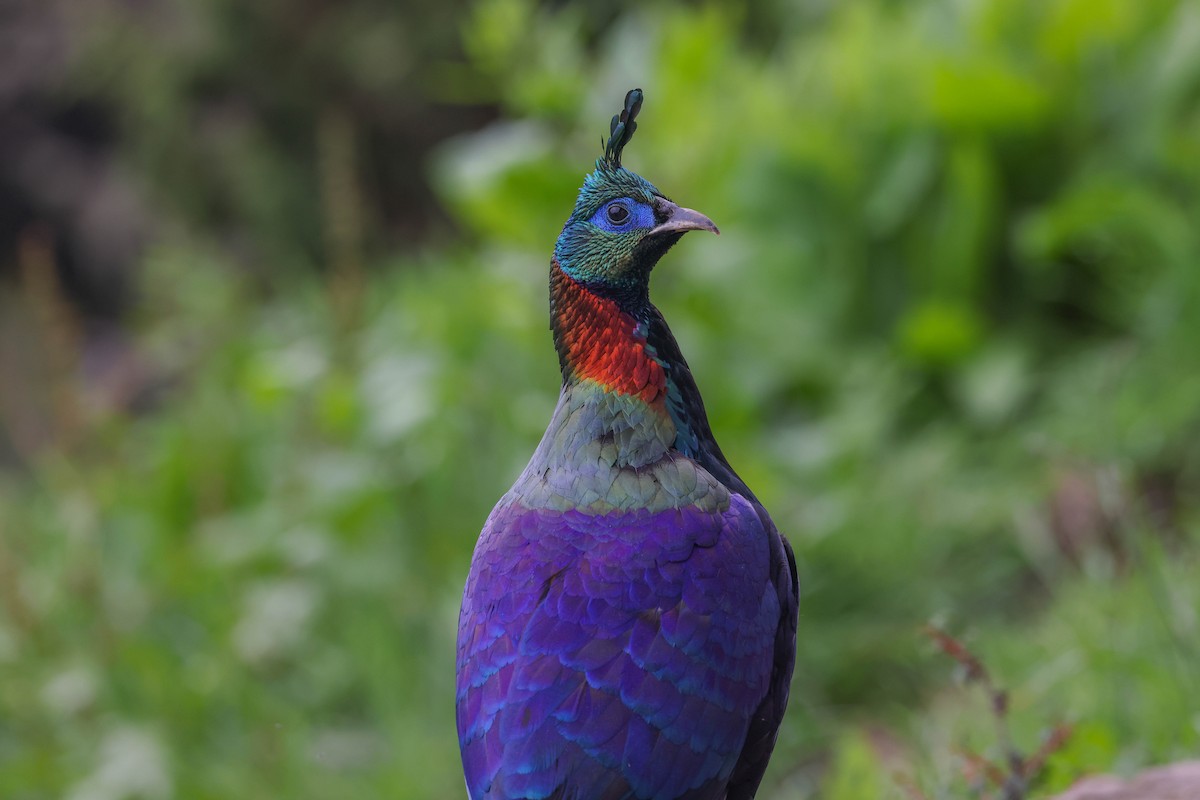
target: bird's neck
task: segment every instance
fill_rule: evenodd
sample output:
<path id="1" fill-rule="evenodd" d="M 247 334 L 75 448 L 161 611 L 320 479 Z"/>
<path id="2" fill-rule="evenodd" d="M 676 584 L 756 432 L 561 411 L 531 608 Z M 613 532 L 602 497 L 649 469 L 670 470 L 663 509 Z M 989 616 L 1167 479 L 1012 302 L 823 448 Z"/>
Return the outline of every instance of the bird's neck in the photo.
<path id="1" fill-rule="evenodd" d="M 570 276 L 553 260 L 550 272 L 550 317 L 559 364 L 563 372 L 563 393 L 546 440 L 577 443 L 590 438 L 613 440 L 617 446 L 616 463 L 637 466 L 673 451 L 693 459 L 724 485 L 750 498 L 755 496 L 733 470 L 713 435 L 696 382 L 662 314 L 650 303 L 645 290 L 632 296 L 599 294 Z M 592 408 L 589 414 L 575 414 L 576 408 Z M 601 402 L 601 395 L 615 396 L 612 402 Z"/>
<path id="2" fill-rule="evenodd" d="M 637 398 L 649 406 L 663 409 L 667 390 L 667 367 L 648 345 L 649 321 L 643 318 L 649 306 L 648 300 L 610 297 L 597 292 L 566 274 L 556 261 L 552 263 L 550 283 L 551 324 L 565 387 L 591 381 L 605 391 L 617 395 Z"/>
<path id="3" fill-rule="evenodd" d="M 662 314 L 650 303 L 645 290 L 630 296 L 601 294 L 568 276 L 555 260 L 550 270 L 550 318 L 565 391 L 574 391 L 584 383 L 648 408 L 650 417 L 665 417 L 674 428 L 673 449 L 704 461 L 728 465 L 713 435 L 696 382 Z"/>

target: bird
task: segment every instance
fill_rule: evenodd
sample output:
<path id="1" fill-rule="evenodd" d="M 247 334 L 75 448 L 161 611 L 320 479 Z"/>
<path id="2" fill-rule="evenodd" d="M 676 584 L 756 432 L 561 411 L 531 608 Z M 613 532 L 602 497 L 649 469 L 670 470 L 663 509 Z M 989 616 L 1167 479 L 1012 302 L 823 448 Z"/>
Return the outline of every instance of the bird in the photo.
<path id="1" fill-rule="evenodd" d="M 456 723 L 467 791 L 472 800 L 742 800 L 755 796 L 775 744 L 788 699 L 795 654 L 799 594 L 795 556 L 766 510 L 730 465 L 714 438 L 696 382 L 665 319 L 648 297 L 651 269 L 688 231 L 720 232 L 708 216 L 676 204 L 647 180 L 622 165 L 623 150 L 633 135 L 645 94 L 634 88 L 611 123 L 603 155 L 586 178 L 554 247 L 549 280 L 551 329 L 562 375 L 560 394 L 547 429 L 522 473 L 489 514 L 474 548 L 460 610 L 456 657 Z"/>

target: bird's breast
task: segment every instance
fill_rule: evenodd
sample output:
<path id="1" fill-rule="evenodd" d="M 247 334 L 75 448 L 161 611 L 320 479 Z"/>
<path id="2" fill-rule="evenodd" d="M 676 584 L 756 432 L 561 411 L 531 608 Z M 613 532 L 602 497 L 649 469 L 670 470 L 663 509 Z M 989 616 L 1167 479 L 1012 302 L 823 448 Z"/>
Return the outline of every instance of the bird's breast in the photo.
<path id="1" fill-rule="evenodd" d="M 697 462 L 675 450 L 676 426 L 662 407 L 648 405 L 635 397 L 618 395 L 580 383 L 564 390 L 547 431 L 527 467 L 508 494 L 526 508 L 560 510 L 574 509 L 603 515 L 614 510 L 642 509 L 653 512 L 676 508 L 694 507 L 706 511 L 723 511 L 730 503 L 729 491 Z"/>

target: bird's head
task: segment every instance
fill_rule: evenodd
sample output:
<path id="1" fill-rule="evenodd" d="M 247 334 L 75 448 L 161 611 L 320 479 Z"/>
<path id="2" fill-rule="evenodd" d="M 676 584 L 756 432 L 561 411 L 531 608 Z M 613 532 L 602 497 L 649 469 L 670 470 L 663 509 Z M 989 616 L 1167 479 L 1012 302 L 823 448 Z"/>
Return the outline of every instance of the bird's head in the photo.
<path id="1" fill-rule="evenodd" d="M 596 162 L 596 169 L 586 177 L 573 210 L 556 243 L 554 255 L 560 267 L 568 276 L 596 291 L 607 294 L 645 294 L 650 271 L 664 253 L 689 230 L 706 230 L 718 233 L 716 225 L 703 214 L 677 205 L 665 197 L 654 185 L 621 165 L 621 153 L 637 128 L 635 119 L 642 105 L 643 93 L 639 88 L 627 93 L 623 112 L 613 117 L 604 156 Z"/>

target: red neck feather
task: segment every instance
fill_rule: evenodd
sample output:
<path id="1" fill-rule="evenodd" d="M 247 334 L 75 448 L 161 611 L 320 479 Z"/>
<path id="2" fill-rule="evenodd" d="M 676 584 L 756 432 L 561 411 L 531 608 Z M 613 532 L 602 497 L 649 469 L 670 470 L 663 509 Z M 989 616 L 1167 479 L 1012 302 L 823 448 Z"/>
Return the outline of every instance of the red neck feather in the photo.
<path id="1" fill-rule="evenodd" d="M 556 346 L 565 380 L 590 380 L 617 394 L 637 396 L 648 404 L 661 403 L 665 400 L 666 376 L 660 363 L 646 350 L 646 326 L 627 313 L 613 300 L 597 295 L 569 276 L 554 261 L 551 271 L 551 314 Z"/>

